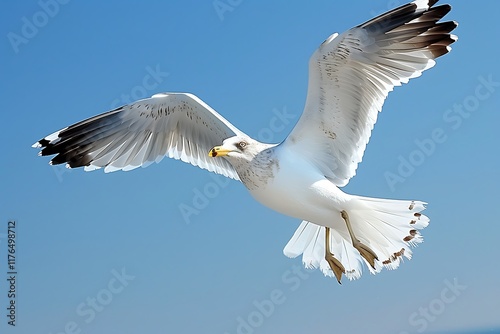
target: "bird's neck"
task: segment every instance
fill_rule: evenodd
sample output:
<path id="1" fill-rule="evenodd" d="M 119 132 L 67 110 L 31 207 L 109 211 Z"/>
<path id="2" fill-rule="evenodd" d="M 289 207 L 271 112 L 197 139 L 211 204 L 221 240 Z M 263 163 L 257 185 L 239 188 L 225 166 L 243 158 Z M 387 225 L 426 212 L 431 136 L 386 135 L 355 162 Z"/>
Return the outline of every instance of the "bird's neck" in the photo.
<path id="1" fill-rule="evenodd" d="M 243 184 L 250 190 L 255 189 L 264 185 L 272 178 L 279 168 L 278 160 L 276 158 L 274 154 L 275 149 L 272 147 L 264 150 L 259 153 L 251 160 L 238 159 L 237 161 L 230 161 L 238 174 Z"/>

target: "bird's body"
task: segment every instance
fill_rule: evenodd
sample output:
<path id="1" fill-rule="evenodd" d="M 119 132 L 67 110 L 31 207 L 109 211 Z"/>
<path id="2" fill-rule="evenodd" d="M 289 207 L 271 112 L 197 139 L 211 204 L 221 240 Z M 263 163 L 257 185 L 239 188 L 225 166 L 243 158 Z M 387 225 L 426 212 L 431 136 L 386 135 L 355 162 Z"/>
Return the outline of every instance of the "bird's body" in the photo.
<path id="1" fill-rule="evenodd" d="M 242 182 L 257 201 L 280 213 L 303 220 L 284 250 L 285 255 L 292 257 L 302 255 L 305 266 L 320 268 L 325 275 L 336 277 L 339 282 L 344 273 L 350 279 L 361 277 L 363 262 L 373 274 L 384 268 L 396 269 L 404 257 L 411 258 L 410 247 L 423 240 L 418 231 L 427 226 L 429 219 L 421 213 L 426 203 L 418 201 L 378 199 L 347 194 L 341 190 L 355 174 L 386 96 L 393 88 L 407 82 L 435 64 L 434 60 L 448 52 L 456 37 L 449 33 L 457 26 L 455 22 L 437 22 L 452 9 L 447 5 L 433 7 L 437 0 L 416 0 L 379 16 L 341 34 L 333 34 L 322 43 L 310 60 L 308 93 L 304 112 L 295 127 L 285 140 L 278 144 L 267 144 L 256 141 L 238 129 L 194 95 L 185 93 L 161 93 L 69 126 L 38 141 L 34 146 L 42 148 L 40 155 L 55 155 L 51 164 L 65 163 L 69 168 L 84 167 L 86 171 L 102 168 L 106 171 L 128 170 L 158 162 L 165 156 L 181 160 Z"/>
<path id="2" fill-rule="evenodd" d="M 356 236 L 362 243 L 377 250 L 382 263 L 392 268 L 397 266 L 401 260 L 401 256 L 411 257 L 411 250 L 407 248 L 407 242 L 417 243 L 422 240 L 416 231 L 426 226 L 429 220 L 418 212 L 424 208 L 423 202 L 377 199 L 351 195 L 344 192 L 323 174 L 318 167 L 302 155 L 282 144 L 276 145 L 267 145 L 249 138 L 237 137 L 227 140 L 237 143 L 245 140 L 249 147 L 257 148 L 250 159 L 226 156 L 253 197 L 262 204 L 282 214 L 303 220 L 302 227 L 285 248 L 285 255 L 293 257 L 304 253 L 304 263 L 308 268 L 321 267 L 322 255 L 325 251 L 324 231 L 321 227 L 330 227 L 333 241 L 330 247 L 338 257 L 342 259 L 347 277 L 356 279 L 361 273 L 361 259 L 356 255 L 356 250 L 350 242 L 345 242 L 351 238 L 347 227 L 342 218 L 342 211 L 349 212 L 352 227 L 357 231 Z M 328 275 L 334 275 L 324 262 L 322 270 Z M 383 266 L 375 265 L 369 269 L 374 273 L 379 271 Z"/>
<path id="3" fill-rule="evenodd" d="M 323 226 L 334 227 L 334 221 L 323 217 L 333 217 L 335 211 L 340 218 L 340 213 L 343 203 L 349 200 L 350 196 L 344 193 L 332 183 L 309 161 L 294 152 L 287 152 L 286 147 L 279 145 L 263 152 L 270 164 L 264 169 L 259 169 L 257 173 L 252 172 L 248 177 L 241 177 L 249 174 L 244 165 L 236 168 L 241 180 L 255 199 L 262 204 L 280 213 L 296 218 L 315 222 Z M 255 188 L 254 184 L 264 184 Z M 248 170 L 256 170 L 256 168 L 248 168 Z M 294 180 L 293 184 L 289 180 Z"/>

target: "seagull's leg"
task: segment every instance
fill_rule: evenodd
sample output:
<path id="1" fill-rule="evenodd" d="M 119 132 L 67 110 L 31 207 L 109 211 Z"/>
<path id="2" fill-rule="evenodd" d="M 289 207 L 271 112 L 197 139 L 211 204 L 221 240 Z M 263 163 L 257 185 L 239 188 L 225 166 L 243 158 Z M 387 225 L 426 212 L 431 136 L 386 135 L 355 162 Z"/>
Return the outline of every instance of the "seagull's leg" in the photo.
<path id="1" fill-rule="evenodd" d="M 373 269 L 375 269 L 375 260 L 378 260 L 378 258 L 374 251 L 370 249 L 370 248 L 359 241 L 355 236 L 353 232 L 349 217 L 346 211 L 342 209 L 341 214 L 341 215 L 345 222 L 353 245 L 358 251 L 362 257 L 366 259 Z"/>
<path id="2" fill-rule="evenodd" d="M 334 257 L 330 250 L 330 229 L 329 227 L 325 227 L 326 231 L 325 236 L 325 259 L 334 273 L 337 280 L 340 285 L 343 272 L 345 275 L 345 269 L 341 263 Z"/>

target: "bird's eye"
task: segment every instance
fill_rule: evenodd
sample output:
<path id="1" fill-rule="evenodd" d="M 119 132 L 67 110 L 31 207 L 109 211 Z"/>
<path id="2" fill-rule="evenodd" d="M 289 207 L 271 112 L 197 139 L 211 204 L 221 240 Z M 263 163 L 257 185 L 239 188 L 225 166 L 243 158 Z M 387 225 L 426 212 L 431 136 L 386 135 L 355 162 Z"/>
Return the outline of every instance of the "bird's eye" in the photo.
<path id="1" fill-rule="evenodd" d="M 247 143 L 243 141 L 241 143 L 240 141 L 237 145 L 238 148 L 240 149 L 244 149 L 247 145 Z"/>

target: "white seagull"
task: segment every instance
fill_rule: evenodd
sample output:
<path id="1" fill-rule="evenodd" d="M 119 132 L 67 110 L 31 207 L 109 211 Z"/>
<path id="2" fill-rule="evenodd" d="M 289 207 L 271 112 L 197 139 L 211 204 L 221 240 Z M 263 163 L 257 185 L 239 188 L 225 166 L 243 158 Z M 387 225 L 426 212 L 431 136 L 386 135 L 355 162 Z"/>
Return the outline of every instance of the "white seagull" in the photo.
<path id="1" fill-rule="evenodd" d="M 145 167 L 168 156 L 242 182 L 257 201 L 283 214 L 303 220 L 283 251 L 288 258 L 302 255 L 304 265 L 309 268 L 319 268 L 326 276 L 335 276 L 340 284 L 343 274 L 350 279 L 360 278 L 364 262 L 372 274 L 377 273 L 383 268 L 396 269 L 404 257 L 411 258 L 411 247 L 423 241 L 419 230 L 427 226 L 429 219 L 421 213 L 426 203 L 419 201 L 370 198 L 347 194 L 340 189 L 354 176 L 385 98 L 394 87 L 406 83 L 434 65 L 435 59 L 449 52 L 451 44 L 458 39 L 450 33 L 457 25 L 456 21 L 437 22 L 451 10 L 450 5 L 433 6 L 438 0 L 416 0 L 376 17 L 341 34 L 334 33 L 322 43 L 310 59 L 308 92 L 304 112 L 294 128 L 284 141 L 278 144 L 262 143 L 243 133 L 196 96 L 186 93 L 160 93 L 74 124 L 47 136 L 32 146 L 41 147 L 40 156 L 55 155 L 50 162 L 54 165 L 65 163 L 68 168 L 83 167 L 87 171 L 102 168 L 107 172 Z"/>

